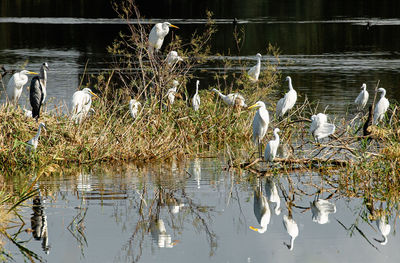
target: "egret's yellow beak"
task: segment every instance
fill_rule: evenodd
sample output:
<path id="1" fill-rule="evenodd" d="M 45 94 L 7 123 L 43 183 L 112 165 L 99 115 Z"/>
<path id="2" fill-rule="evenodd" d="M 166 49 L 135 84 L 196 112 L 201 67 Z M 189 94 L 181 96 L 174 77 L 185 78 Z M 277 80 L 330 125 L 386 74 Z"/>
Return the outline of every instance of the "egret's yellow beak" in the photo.
<path id="1" fill-rule="evenodd" d="M 254 105 L 248 107 L 248 109 L 253 109 L 251 108 L 259 107 L 259 105 L 258 104 L 254 104 Z"/>
<path id="2" fill-rule="evenodd" d="M 250 229 L 254 231 L 258 232 L 258 229 L 252 226 L 249 226 Z"/>
<path id="3" fill-rule="evenodd" d="M 174 25 L 171 24 L 168 26 L 179 29 L 180 28 Z"/>
<path id="4" fill-rule="evenodd" d="M 99 98 L 95 93 L 91 92 L 90 92 L 93 96 Z"/>
<path id="5" fill-rule="evenodd" d="M 28 74 L 38 75 L 39 73 L 29 71 Z"/>

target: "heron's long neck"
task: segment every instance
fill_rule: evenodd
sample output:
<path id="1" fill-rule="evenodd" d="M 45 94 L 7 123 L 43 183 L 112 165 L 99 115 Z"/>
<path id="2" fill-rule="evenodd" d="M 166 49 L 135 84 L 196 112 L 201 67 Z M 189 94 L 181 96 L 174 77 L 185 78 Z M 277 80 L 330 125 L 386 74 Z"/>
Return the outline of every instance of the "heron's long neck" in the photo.
<path id="1" fill-rule="evenodd" d="M 383 92 L 382 90 L 381 98 L 384 98 L 386 94 L 386 93 L 385 89 Z"/>
<path id="2" fill-rule="evenodd" d="M 198 94 L 198 89 L 199 85 L 197 83 L 196 85 L 196 94 Z"/>
<path id="3" fill-rule="evenodd" d="M 277 213 L 277 216 L 280 212 L 280 199 L 278 199 L 276 203 L 275 212 L 276 215 Z"/>
<path id="4" fill-rule="evenodd" d="M 37 141 L 40 135 L 41 129 L 41 127 L 43 126 L 39 125 L 38 131 L 36 135 L 35 134 L 35 138 Z"/>
<path id="5" fill-rule="evenodd" d="M 279 143 L 279 137 L 278 133 L 274 131 L 275 141 L 278 141 Z"/>
<path id="6" fill-rule="evenodd" d="M 44 84 L 45 85 L 46 85 L 47 79 L 47 74 L 46 70 L 42 67 L 40 70 L 40 78 Z"/>
<path id="7" fill-rule="evenodd" d="M 223 98 L 226 96 L 220 92 L 220 91 L 215 89 L 215 93 L 216 91 L 218 95 L 222 98 Z"/>
<path id="8" fill-rule="evenodd" d="M 293 90 L 292 81 L 290 77 L 288 81 L 289 83 L 289 90 Z"/>
<path id="9" fill-rule="evenodd" d="M 257 67 L 259 67 L 260 69 L 261 65 L 261 58 L 259 57 L 257 57 Z"/>
<path id="10" fill-rule="evenodd" d="M 388 240 L 387 238 L 388 237 L 383 235 L 384 240 L 380 242 L 382 246 L 383 245 L 386 245 Z"/>
<path id="11" fill-rule="evenodd" d="M 291 241 L 289 250 L 293 250 L 294 242 L 295 238 L 291 237 Z"/>

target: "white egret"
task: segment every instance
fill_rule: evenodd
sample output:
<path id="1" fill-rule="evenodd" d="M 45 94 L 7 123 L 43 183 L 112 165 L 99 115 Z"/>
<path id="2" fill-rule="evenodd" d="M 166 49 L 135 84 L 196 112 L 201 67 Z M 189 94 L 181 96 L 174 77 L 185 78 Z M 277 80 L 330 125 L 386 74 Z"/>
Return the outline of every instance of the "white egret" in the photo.
<path id="1" fill-rule="evenodd" d="M 163 248 L 171 248 L 177 243 L 176 241 L 172 242 L 171 235 L 167 234 L 166 230 L 165 225 L 162 219 L 157 219 L 159 220 L 153 220 L 150 225 L 151 234 L 154 241 L 157 242 L 158 247 Z"/>
<path id="2" fill-rule="evenodd" d="M 255 66 L 251 67 L 248 71 L 248 75 L 251 81 L 253 82 L 257 82 L 258 80 L 261 68 L 261 59 L 262 55 L 259 53 L 256 54 L 257 64 Z"/>
<path id="3" fill-rule="evenodd" d="M 380 88 L 379 87 L 378 92 L 381 92 L 381 96 L 379 101 L 376 103 L 373 118 L 373 125 L 376 125 L 383 119 L 384 115 L 388 109 L 389 107 L 389 102 L 387 98 L 385 97 L 386 93 L 386 91 L 384 88 Z"/>
<path id="4" fill-rule="evenodd" d="M 28 110 L 24 108 L 23 110 L 24 112 L 24 116 L 27 118 L 32 118 L 32 111 Z"/>
<path id="5" fill-rule="evenodd" d="M 131 99 L 129 105 L 130 114 L 134 120 L 137 116 L 139 109 L 139 108 L 141 105 L 142 104 L 138 101 L 134 99 Z"/>
<path id="6" fill-rule="evenodd" d="M 291 241 L 290 245 L 288 245 L 286 244 L 289 250 L 293 250 L 294 242 L 295 238 L 298 236 L 299 230 L 297 224 L 293 219 L 292 217 L 288 217 L 287 215 L 283 215 L 283 223 L 286 230 L 291 237 Z"/>
<path id="7" fill-rule="evenodd" d="M 286 78 L 286 82 L 287 80 L 289 84 L 289 90 L 285 95 L 285 96 L 278 101 L 276 108 L 276 116 L 278 117 L 282 117 L 288 110 L 292 109 L 295 104 L 297 100 L 297 93 L 294 89 L 292 85 L 292 80 L 290 76 L 287 76 Z"/>
<path id="8" fill-rule="evenodd" d="M 383 240 L 374 239 L 382 245 L 386 245 L 388 241 L 387 237 L 390 233 L 391 229 L 391 227 L 389 223 L 388 225 L 387 218 L 385 215 L 381 215 L 383 216 L 380 216 L 379 220 L 376 220 L 376 223 L 379 230 L 380 231 L 383 238 Z"/>
<path id="9" fill-rule="evenodd" d="M 364 82 L 361 87 L 362 91 L 359 94 L 355 100 L 355 104 L 356 104 L 358 110 L 362 110 L 364 108 L 367 103 L 369 96 L 369 94 L 367 90 L 366 89 L 366 85 Z"/>
<path id="10" fill-rule="evenodd" d="M 271 216 L 271 212 L 269 207 L 267 198 L 263 195 L 262 191 L 261 186 L 257 186 L 257 190 L 254 191 L 254 201 L 253 205 L 254 213 L 259 224 L 260 224 L 261 228 L 258 228 L 251 226 L 249 228 L 259 233 L 264 233 L 267 229 L 267 227 L 270 221 Z"/>
<path id="11" fill-rule="evenodd" d="M 73 94 L 71 105 L 72 105 L 72 114 L 71 119 L 75 121 L 75 123 L 81 123 L 84 117 L 89 113 L 92 101 L 92 97 L 98 97 L 97 95 L 92 92 L 90 88 L 84 88 L 83 90 L 77 91 Z"/>
<path id="12" fill-rule="evenodd" d="M 47 62 L 43 63 L 40 69 L 40 75 L 32 78 L 30 86 L 30 103 L 32 107 L 32 117 L 38 119 L 40 116 L 40 111 L 41 107 L 45 101 L 47 94 L 46 88 L 47 80 L 47 72 L 49 69 Z"/>
<path id="13" fill-rule="evenodd" d="M 150 54 L 152 54 L 154 50 L 154 48 L 157 52 L 161 47 L 163 43 L 165 37 L 168 33 L 169 31 L 169 27 L 173 27 L 178 29 L 178 27 L 168 22 L 164 22 L 162 23 L 158 23 L 154 25 L 150 32 L 149 37 L 149 50 Z"/>
<path id="14" fill-rule="evenodd" d="M 177 92 L 177 88 L 179 84 L 180 83 L 176 80 L 173 80 L 172 86 L 173 86 L 172 88 L 168 89 L 167 94 L 168 99 L 169 103 L 169 105 L 173 105 L 174 103 L 175 97 Z"/>
<path id="15" fill-rule="evenodd" d="M 21 70 L 23 71 L 19 72 L 13 74 L 8 82 L 7 86 L 7 90 L 8 100 L 14 104 L 17 105 L 18 102 L 23 90 L 24 85 L 28 82 L 28 78 L 27 74 L 38 75 L 38 73 L 29 71 L 27 70 Z"/>
<path id="16" fill-rule="evenodd" d="M 279 128 L 275 128 L 273 133 L 275 137 L 274 139 L 269 141 L 266 147 L 264 154 L 264 158 L 266 162 L 273 162 L 274 159 L 276 155 L 278 147 L 279 147 L 279 137 L 278 132 L 280 132 L 280 130 Z"/>
<path id="17" fill-rule="evenodd" d="M 280 199 L 276 185 L 271 179 L 267 178 L 265 186 L 266 194 L 269 202 L 274 203 L 276 203 L 274 211 L 276 215 L 280 215 L 281 211 L 280 204 Z"/>
<path id="18" fill-rule="evenodd" d="M 239 105 L 237 106 L 243 107 L 247 107 L 246 103 L 245 105 L 245 100 L 243 96 L 238 93 L 231 93 L 227 95 L 222 94 L 220 91 L 214 88 L 213 87 L 212 91 L 217 93 L 224 102 L 226 104 L 230 106 Z"/>
<path id="19" fill-rule="evenodd" d="M 317 198 L 319 199 L 310 202 L 310 205 L 312 214 L 312 218 L 313 222 L 317 222 L 319 224 L 325 224 L 329 222 L 329 218 L 328 217 L 330 213 L 336 213 L 336 208 L 335 204 L 333 204 L 326 200 Z"/>
<path id="20" fill-rule="evenodd" d="M 44 123 L 40 123 L 38 127 L 38 130 L 35 136 L 27 142 L 26 151 L 27 154 L 31 153 L 32 151 L 36 151 L 38 144 L 38 142 L 42 127 L 45 131 L 46 129 L 45 125 Z"/>
<path id="21" fill-rule="evenodd" d="M 318 113 L 317 115 L 312 115 L 311 118 L 312 122 L 310 126 L 310 132 L 317 141 L 330 135 L 334 133 L 335 129 L 335 125 L 333 124 L 327 123 L 327 115 L 326 115 L 322 113 Z"/>
<path id="22" fill-rule="evenodd" d="M 167 56 L 166 59 L 169 66 L 170 64 L 170 66 L 180 61 L 184 61 L 183 60 L 178 54 L 176 51 L 170 51 Z"/>
<path id="23" fill-rule="evenodd" d="M 256 144 L 258 148 L 259 156 L 261 158 L 262 149 L 262 145 L 261 142 L 265 135 L 267 131 L 269 123 L 269 114 L 264 102 L 260 101 L 257 102 L 257 103 L 249 107 L 248 109 L 257 108 L 259 108 L 258 109 L 253 119 L 252 125 L 253 129 L 253 135 L 252 139 L 255 144 Z"/>
<path id="24" fill-rule="evenodd" d="M 196 92 L 193 97 L 192 100 L 192 105 L 194 110 L 197 111 L 199 110 L 200 104 L 200 97 L 198 93 L 198 90 L 200 81 L 198 79 L 196 82 Z"/>

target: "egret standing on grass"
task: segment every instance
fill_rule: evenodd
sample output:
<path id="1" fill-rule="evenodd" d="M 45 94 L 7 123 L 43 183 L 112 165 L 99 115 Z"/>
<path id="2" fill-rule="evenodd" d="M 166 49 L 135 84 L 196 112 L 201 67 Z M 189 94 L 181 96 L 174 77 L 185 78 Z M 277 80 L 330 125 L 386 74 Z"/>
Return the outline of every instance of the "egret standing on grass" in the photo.
<path id="1" fill-rule="evenodd" d="M 269 123 L 269 114 L 267 110 L 264 102 L 260 101 L 257 102 L 257 103 L 249 107 L 248 109 L 257 108 L 259 108 L 258 109 L 253 119 L 252 125 L 253 129 L 253 134 L 252 138 L 253 142 L 257 145 L 258 148 L 259 158 L 261 158 L 262 152 L 262 146 L 261 142 L 265 135 L 267 131 Z"/>
<path id="2" fill-rule="evenodd" d="M 289 90 L 285 95 L 285 96 L 278 101 L 276 108 L 276 115 L 277 117 L 281 117 L 289 110 L 295 105 L 297 98 L 297 93 L 294 89 L 292 85 L 292 81 L 290 76 L 288 76 L 286 77 L 286 81 L 288 81 L 289 85 Z"/>
<path id="3" fill-rule="evenodd" d="M 231 93 L 227 95 L 222 94 L 220 91 L 214 88 L 213 87 L 212 91 L 217 93 L 224 102 L 226 104 L 230 106 L 234 106 L 237 105 L 241 107 L 247 107 L 246 103 L 245 105 L 245 100 L 243 96 L 238 93 Z"/>
<path id="4" fill-rule="evenodd" d="M 373 125 L 376 125 L 383 119 L 384 115 L 388 109 L 389 107 L 389 102 L 387 98 L 385 97 L 386 93 L 386 91 L 384 88 L 380 88 L 379 87 L 378 92 L 381 92 L 381 96 L 379 101 L 376 103 L 374 112 L 373 121 Z"/>
<path id="5" fill-rule="evenodd" d="M 361 87 L 362 90 L 359 94 L 355 100 L 355 104 L 356 104 L 358 110 L 363 110 L 363 109 L 367 103 L 369 96 L 369 94 L 367 90 L 366 89 L 366 85 L 364 82 Z"/>
<path id="6" fill-rule="evenodd" d="M 183 60 L 178 54 L 176 51 L 170 51 L 167 56 L 166 60 L 167 60 L 168 65 L 170 65 L 170 66 L 180 61 L 184 61 Z"/>
<path id="7" fill-rule="evenodd" d="M 71 105 L 72 107 L 72 115 L 71 119 L 75 121 L 75 123 L 81 123 L 84 117 L 89 113 L 91 106 L 92 101 L 92 97 L 98 97 L 97 95 L 92 92 L 89 88 L 84 88 L 83 90 L 77 91 L 73 94 Z"/>
<path id="8" fill-rule="evenodd" d="M 327 123 L 327 115 L 326 115 L 322 113 L 318 113 L 317 115 L 312 115 L 311 118 L 312 122 L 310 126 L 310 132 L 313 136 L 316 141 L 320 141 L 319 140 L 328 136 L 334 133 L 335 129 L 335 125 L 333 124 Z"/>
<path id="9" fill-rule="evenodd" d="M 200 104 L 200 97 L 198 93 L 198 90 L 200 81 L 198 79 L 196 82 L 196 92 L 193 97 L 192 100 L 192 105 L 194 110 L 197 111 L 199 110 Z"/>
<path id="10" fill-rule="evenodd" d="M 289 216 L 285 215 L 283 217 L 283 223 L 286 230 L 291 237 L 291 240 L 290 245 L 286 244 L 289 250 L 293 250 L 294 242 L 295 238 L 297 237 L 299 232 L 297 224 L 289 214 Z"/>
<path id="11" fill-rule="evenodd" d="M 280 130 L 279 128 L 275 128 L 273 133 L 275 137 L 274 139 L 269 141 L 266 147 L 264 154 L 264 158 L 266 162 L 273 162 L 274 159 L 276 155 L 278 147 L 279 147 L 279 137 L 278 132 L 280 132 Z"/>
<path id="12" fill-rule="evenodd" d="M 38 144 L 39 137 L 41 132 L 41 128 L 43 128 L 45 130 L 46 130 L 45 127 L 46 128 L 44 123 L 40 123 L 38 127 L 38 130 L 36 135 L 31 139 L 27 142 L 26 151 L 27 154 L 31 153 L 32 151 L 36 151 Z"/>
<path id="13" fill-rule="evenodd" d="M 12 75 L 7 85 L 7 90 L 8 100 L 14 104 L 17 105 L 18 102 L 23 90 L 23 86 L 28 82 L 28 76 L 25 74 L 32 74 L 36 75 L 39 73 L 29 71 L 27 70 L 23 70 L 20 72 L 18 72 Z"/>
<path id="14" fill-rule="evenodd" d="M 149 50 L 150 54 L 153 54 L 155 48 L 157 52 L 161 47 L 163 43 L 165 37 L 168 33 L 169 31 L 169 27 L 173 27 L 179 29 L 177 26 L 173 25 L 168 22 L 164 22 L 162 23 L 158 23 L 154 25 L 150 32 L 149 37 Z"/>
<path id="15" fill-rule="evenodd" d="M 139 108 L 140 105 L 141 107 L 141 103 L 138 101 L 134 99 L 131 99 L 129 105 L 130 114 L 134 120 L 137 116 Z"/>
<path id="16" fill-rule="evenodd" d="M 317 222 L 319 224 L 325 224 L 329 222 L 329 218 L 328 217 L 330 213 L 336 213 L 336 208 L 335 204 L 330 203 L 328 200 L 320 199 L 318 197 L 318 199 L 311 202 L 310 203 L 311 210 L 312 214 L 312 220 L 313 222 Z"/>
<path id="17" fill-rule="evenodd" d="M 257 64 L 248 70 L 248 75 L 251 81 L 253 82 L 257 82 L 258 80 L 261 68 L 261 57 L 262 57 L 260 53 L 258 53 L 256 54 Z"/>
<path id="18" fill-rule="evenodd" d="M 40 116 L 40 111 L 41 107 L 45 101 L 47 93 L 46 89 L 47 79 L 47 72 L 49 69 L 47 62 L 43 63 L 40 69 L 40 77 L 36 76 L 32 78 L 30 86 L 30 103 L 32 107 L 32 117 L 36 119 L 37 121 Z"/>

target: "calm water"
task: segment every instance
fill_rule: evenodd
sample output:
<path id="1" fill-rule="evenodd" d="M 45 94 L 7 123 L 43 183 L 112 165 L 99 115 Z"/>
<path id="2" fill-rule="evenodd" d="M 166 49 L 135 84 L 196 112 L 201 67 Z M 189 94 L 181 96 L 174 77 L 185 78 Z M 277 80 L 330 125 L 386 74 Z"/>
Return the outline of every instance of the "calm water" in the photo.
<path id="1" fill-rule="evenodd" d="M 21 215 L 26 224 L 17 237 L 25 246 L 49 262 L 264 262 L 268 261 L 291 262 L 312 262 L 316 261 L 333 262 L 396 262 L 400 260 L 398 229 L 394 215 L 390 217 L 391 232 L 388 236 L 388 243 L 384 246 L 375 241 L 383 239 L 374 221 L 364 220 L 367 210 L 360 199 L 349 200 L 336 194 L 330 197 L 331 187 L 322 182 L 319 176 L 311 174 L 293 174 L 290 178 L 296 192 L 291 192 L 287 177 L 272 178 L 269 185 L 264 177 L 258 181 L 252 175 L 231 173 L 223 170 L 219 161 L 212 159 L 196 159 L 186 163 L 170 163 L 143 168 L 131 167 L 115 169 L 96 168 L 73 171 L 66 169 L 62 177 L 43 178 L 37 183 L 40 190 L 41 206 L 32 206 L 32 199 L 27 202 L 27 207 L 22 209 Z M 258 233 L 251 230 L 249 226 L 259 227 L 254 206 L 255 196 L 262 194 L 271 200 L 267 191 L 274 183 L 279 194 L 281 214 L 276 214 L 277 202 L 268 201 L 269 222 L 265 233 Z M 329 214 L 327 220 L 313 221 L 310 204 L 317 196 L 316 184 L 328 191 L 318 196 L 336 205 L 336 213 Z M 292 216 L 298 226 L 299 232 L 291 252 L 284 243 L 290 243 L 290 237 L 283 226 L 283 216 L 289 214 L 285 197 L 294 198 Z M 9 244 L 5 247 L 14 255 L 17 262 L 22 261 L 15 247 Z M 161 219 L 165 229 L 159 227 Z M 24 232 L 29 228 L 37 231 Z M 342 227 L 353 228 L 353 232 Z M 357 231 L 355 224 L 361 232 Z"/>

